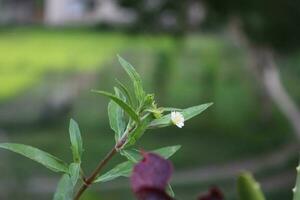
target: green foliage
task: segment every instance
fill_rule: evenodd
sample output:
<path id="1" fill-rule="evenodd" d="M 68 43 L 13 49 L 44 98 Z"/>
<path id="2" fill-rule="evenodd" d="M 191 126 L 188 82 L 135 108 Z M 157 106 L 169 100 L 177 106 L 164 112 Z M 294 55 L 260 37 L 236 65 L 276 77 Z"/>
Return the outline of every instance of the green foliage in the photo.
<path id="1" fill-rule="evenodd" d="M 170 108 L 157 108 L 154 98 L 154 94 L 146 94 L 143 88 L 142 83 L 140 76 L 132 66 L 132 65 L 119 56 L 118 57 L 119 61 L 122 66 L 129 76 L 133 84 L 135 93 L 135 99 L 138 103 L 138 106 L 135 110 L 132 101 L 126 102 L 126 97 L 131 100 L 131 96 L 128 89 L 122 83 L 118 82 L 124 93 L 122 97 L 122 91 L 116 88 L 115 89 L 115 95 L 104 91 L 92 90 L 93 92 L 101 94 L 110 98 L 111 100 L 108 106 L 108 113 L 109 117 L 110 125 L 116 134 L 115 138 L 117 140 L 124 136 L 128 138 L 119 148 L 127 147 L 135 144 L 138 139 L 140 139 L 145 132 L 149 128 L 159 128 L 171 125 L 170 114 L 161 117 L 163 110 L 170 110 Z M 208 103 L 202 105 L 196 106 L 181 110 L 182 115 L 184 116 L 185 120 L 189 120 L 191 118 L 199 114 L 208 108 L 213 103 Z M 132 129 L 132 132 L 125 135 L 125 120 L 123 115 L 122 110 L 126 112 L 129 115 L 130 119 L 127 125 L 127 130 Z M 135 123 L 131 124 L 132 119 Z M 174 108 L 175 111 L 180 109 Z"/>
<path id="2" fill-rule="evenodd" d="M 133 168 L 134 165 L 135 164 L 129 161 L 127 161 L 122 163 L 121 163 L 115 166 L 115 167 L 104 174 L 98 177 L 94 182 L 94 183 L 101 182 L 105 182 L 113 180 L 119 177 L 129 177 Z"/>
<path id="3" fill-rule="evenodd" d="M 53 198 L 53 200 L 73 200 L 74 189 L 80 177 L 80 172 L 81 168 L 80 167 L 80 163 L 72 163 L 69 165 L 69 169 L 68 173 L 63 174 L 57 186 L 57 188 Z"/>
<path id="4" fill-rule="evenodd" d="M 28 145 L 12 143 L 0 143 L 0 148 L 6 149 L 24 156 L 37 162 L 41 164 L 55 172 L 68 172 L 68 168 L 66 164 L 62 161 L 54 156 L 48 153 Z"/>
<path id="5" fill-rule="evenodd" d="M 108 108 L 108 114 L 110 126 L 115 133 L 116 135 L 116 142 L 120 139 L 125 130 L 126 126 L 125 121 L 124 111 L 123 110 L 118 104 L 111 100 L 109 103 Z M 121 93 L 121 91 L 117 88 L 115 88 L 115 94 L 116 96 L 124 101 L 126 101 L 126 99 L 122 98 Z"/>
<path id="6" fill-rule="evenodd" d="M 119 177 L 129 177 L 132 171 L 134 164 L 138 162 L 142 159 L 142 157 L 138 151 L 133 149 L 131 150 L 122 150 L 121 153 L 124 156 L 129 160 L 127 161 L 119 164 L 115 166 L 115 167 L 104 174 L 100 176 L 94 181 L 95 183 L 100 182 L 105 182 L 113 180 Z M 153 152 L 158 154 L 167 159 L 173 155 L 180 149 L 180 145 L 177 145 L 173 146 L 165 147 L 158 149 L 154 150 Z"/>
<path id="7" fill-rule="evenodd" d="M 83 144 L 80 131 L 79 126 L 75 120 L 70 119 L 69 132 L 73 157 L 73 161 L 69 166 L 65 163 L 57 158 L 47 153 L 33 147 L 21 144 L 5 143 L 0 144 L 0 148 L 7 149 L 25 156 L 38 162 L 50 169 L 57 172 L 64 172 L 58 184 L 56 192 L 54 196 L 54 200 L 72 200 L 74 189 L 81 178 L 87 184 L 99 182 L 105 182 L 113 180 L 119 177 L 129 177 L 135 164 L 143 158 L 138 151 L 133 148 L 128 149 L 129 146 L 133 146 L 143 135 L 148 128 L 158 128 L 167 126 L 171 124 L 170 114 L 161 116 L 163 112 L 178 110 L 183 116 L 186 121 L 199 114 L 213 104 L 211 103 L 205 104 L 184 109 L 157 107 L 153 94 L 146 94 L 142 86 L 142 82 L 139 75 L 129 63 L 119 56 L 118 57 L 119 61 L 129 76 L 133 84 L 135 97 L 133 98 L 126 86 L 119 82 L 118 83 L 121 89 L 114 87 L 115 95 L 104 91 L 92 90 L 92 91 L 110 98 L 111 99 L 108 105 L 108 113 L 111 129 L 115 132 L 116 146 L 99 165 L 93 174 L 86 179 L 83 176 L 83 171 L 81 168 L 81 159 L 83 151 Z M 102 167 L 117 151 L 128 159 L 128 160 L 115 166 L 115 167 L 94 179 L 99 173 Z M 181 146 L 177 145 L 162 148 L 152 151 L 167 159 L 179 150 Z M 174 197 L 174 192 L 169 184 L 168 191 Z M 133 101 L 138 102 L 135 106 Z M 128 118 L 124 116 L 126 112 Z"/>
<path id="8" fill-rule="evenodd" d="M 184 109 L 175 108 L 171 107 L 163 107 L 162 110 L 163 112 L 167 112 L 176 111 L 180 112 Z"/>
<path id="9" fill-rule="evenodd" d="M 181 147 L 181 145 L 173 145 L 175 146 L 170 146 L 157 149 L 153 151 L 153 152 L 158 154 L 167 159 L 174 155 Z"/>
<path id="10" fill-rule="evenodd" d="M 80 177 L 80 169 L 81 171 L 80 163 L 71 163 L 69 167 L 69 173 L 73 186 L 75 186 L 77 182 Z"/>
<path id="11" fill-rule="evenodd" d="M 139 104 L 140 107 L 143 103 L 145 95 L 145 93 L 143 89 L 142 82 L 140 76 L 133 67 L 133 66 L 121 57 L 118 54 L 118 58 L 120 63 L 127 73 L 131 79 L 131 80 L 133 84 L 136 97 L 137 100 Z"/>
<path id="12" fill-rule="evenodd" d="M 120 88 L 123 92 L 126 97 L 126 99 L 130 105 L 134 106 L 135 105 L 133 101 L 133 98 L 129 91 L 127 87 L 117 79 L 116 80 L 116 81 Z"/>
<path id="13" fill-rule="evenodd" d="M 173 109 L 176 110 L 180 110 L 181 114 L 183 115 L 185 120 L 188 120 L 201 113 L 206 110 L 206 109 L 212 105 L 212 103 L 207 103 L 201 105 L 195 106 L 185 109 Z M 171 118 L 171 114 L 166 114 L 168 115 L 165 115 L 159 119 L 156 119 L 152 121 L 149 125 L 149 128 L 160 128 L 172 125 Z M 170 108 L 165 109 L 168 110 L 170 110 Z"/>
<path id="14" fill-rule="evenodd" d="M 68 175 L 70 174 L 63 174 L 63 175 L 60 180 L 58 184 L 57 189 L 54 195 L 53 200 L 72 200 L 73 198 L 73 184 L 70 176 Z"/>
<path id="15" fill-rule="evenodd" d="M 248 172 L 244 172 L 240 174 L 238 178 L 238 189 L 239 199 L 242 200 L 265 200 L 265 198 L 262 191 L 261 190 L 259 183 L 256 182 L 252 175 Z"/>
<path id="16" fill-rule="evenodd" d="M 153 152 L 158 154 L 167 159 L 174 155 L 181 147 L 180 145 L 176 145 L 172 146 L 169 146 L 160 148 L 152 151 Z M 121 155 L 125 156 L 129 160 L 136 163 L 142 158 L 141 154 L 142 153 L 135 149 L 130 149 L 128 150 L 123 150 L 121 151 Z"/>
<path id="17" fill-rule="evenodd" d="M 81 135 L 79 127 L 76 121 L 72 119 L 70 121 L 69 131 L 71 144 L 72 154 L 73 152 L 73 158 L 74 162 L 81 162 L 81 158 L 83 151 L 83 147 Z"/>
<path id="18" fill-rule="evenodd" d="M 300 165 L 298 165 L 297 169 L 296 167 L 297 175 L 296 184 L 294 188 L 293 187 L 293 191 L 294 197 L 293 195 L 293 200 L 300 200 Z"/>
<path id="19" fill-rule="evenodd" d="M 169 183 L 167 187 L 167 192 L 171 197 L 175 197 L 175 194 L 171 185 Z"/>
<path id="20" fill-rule="evenodd" d="M 140 122 L 140 123 L 136 125 L 135 129 L 133 130 L 131 134 L 129 134 L 128 139 L 125 144 L 125 148 L 126 147 L 133 145 L 137 142 L 138 139 L 140 139 L 147 129 L 152 119 L 152 117 L 153 116 L 149 115 L 144 119 Z"/>
<path id="21" fill-rule="evenodd" d="M 134 121 L 139 122 L 139 117 L 136 113 L 133 108 L 121 99 L 115 95 L 112 94 L 104 91 L 92 90 L 92 92 L 93 92 L 104 95 L 104 96 L 108 97 L 121 107 Z"/>

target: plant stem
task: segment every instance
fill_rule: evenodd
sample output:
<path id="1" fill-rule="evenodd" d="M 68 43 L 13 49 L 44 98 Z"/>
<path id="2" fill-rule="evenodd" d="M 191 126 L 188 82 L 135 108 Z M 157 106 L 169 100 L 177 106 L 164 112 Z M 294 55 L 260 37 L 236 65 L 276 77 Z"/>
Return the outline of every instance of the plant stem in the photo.
<path id="1" fill-rule="evenodd" d="M 75 200 L 79 200 L 81 196 L 84 192 L 93 182 L 97 176 L 110 159 L 115 155 L 117 151 L 115 147 L 105 156 L 106 157 L 102 160 L 101 160 L 96 168 L 89 177 L 85 180 L 84 179 L 84 183 L 79 190 L 76 195 L 74 199 Z"/>
<path id="2" fill-rule="evenodd" d="M 74 200 L 79 200 L 81 196 L 85 191 L 94 181 L 100 172 L 103 168 L 112 158 L 117 152 L 117 150 L 121 148 L 125 143 L 127 139 L 128 135 L 133 129 L 131 126 L 130 128 L 128 128 L 124 134 L 124 135 L 116 145 L 116 146 L 112 148 L 110 152 L 108 152 L 104 159 L 100 161 L 97 167 L 96 168 L 89 177 L 83 180 L 84 183 L 83 184 L 78 191 L 75 197 L 74 196 Z"/>

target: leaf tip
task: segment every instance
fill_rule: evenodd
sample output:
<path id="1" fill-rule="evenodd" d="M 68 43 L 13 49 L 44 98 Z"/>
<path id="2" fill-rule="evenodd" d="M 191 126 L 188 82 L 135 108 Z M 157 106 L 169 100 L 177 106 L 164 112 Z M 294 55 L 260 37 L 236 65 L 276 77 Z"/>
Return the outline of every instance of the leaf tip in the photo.
<path id="1" fill-rule="evenodd" d="M 122 57 L 118 54 L 117 53 L 117 57 L 119 61 L 120 62 L 125 61 L 123 57 Z"/>
<path id="2" fill-rule="evenodd" d="M 214 103 L 213 102 L 209 102 L 208 104 L 207 102 L 207 107 L 209 107 L 213 105 Z"/>
<path id="3" fill-rule="evenodd" d="M 177 152 L 180 148 L 181 150 L 182 145 L 175 145 L 174 147 Z"/>
<path id="4" fill-rule="evenodd" d="M 97 93 L 99 91 L 95 89 L 91 89 L 90 92 L 95 93 Z"/>
<path id="5" fill-rule="evenodd" d="M 77 122 L 72 118 L 70 118 L 70 124 L 75 124 Z"/>

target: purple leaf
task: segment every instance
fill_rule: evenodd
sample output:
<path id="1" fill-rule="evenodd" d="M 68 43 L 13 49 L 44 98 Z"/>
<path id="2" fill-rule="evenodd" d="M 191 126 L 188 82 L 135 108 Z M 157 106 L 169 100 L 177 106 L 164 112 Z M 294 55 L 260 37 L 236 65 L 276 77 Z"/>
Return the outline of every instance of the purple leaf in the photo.
<path id="1" fill-rule="evenodd" d="M 133 170 L 131 178 L 131 185 L 134 192 L 139 200 L 171 200 L 173 199 L 166 194 L 165 190 L 170 179 L 172 174 L 173 169 L 171 163 L 167 160 L 156 154 L 152 153 L 143 153 L 143 160 L 136 164 Z"/>
<path id="2" fill-rule="evenodd" d="M 157 189 L 149 188 L 142 188 L 144 189 L 140 189 L 136 194 L 137 198 L 140 200 L 173 200 L 165 191 Z"/>
<path id="3" fill-rule="evenodd" d="M 212 187 L 214 188 L 211 188 L 209 192 L 206 194 L 199 196 L 198 200 L 223 200 L 224 198 L 222 193 L 220 189 L 216 187 Z"/>

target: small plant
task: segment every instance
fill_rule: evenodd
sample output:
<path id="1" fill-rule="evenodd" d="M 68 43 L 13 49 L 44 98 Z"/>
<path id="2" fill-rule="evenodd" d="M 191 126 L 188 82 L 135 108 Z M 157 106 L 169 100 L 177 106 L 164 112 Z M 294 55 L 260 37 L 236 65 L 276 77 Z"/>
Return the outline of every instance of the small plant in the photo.
<path id="1" fill-rule="evenodd" d="M 147 94 L 143 88 L 140 76 L 130 64 L 118 55 L 119 61 L 131 79 L 133 86 L 133 91 L 129 90 L 125 85 L 117 81 L 118 86 L 114 87 L 114 93 L 104 92 L 106 91 L 91 90 L 95 93 L 103 95 L 110 99 L 108 106 L 108 115 L 111 128 L 115 134 L 115 145 L 99 163 L 90 176 L 84 177 L 84 171 L 81 167 L 81 160 L 84 149 L 80 131 L 78 124 L 72 118 L 70 121 L 69 131 L 73 158 L 73 162 L 69 164 L 50 154 L 34 147 L 22 144 L 10 143 L 1 143 L 0 148 L 6 149 L 22 155 L 31 159 L 43 165 L 54 172 L 58 172 L 63 174 L 59 182 L 53 200 L 79 200 L 82 195 L 89 186 L 93 184 L 102 183 L 113 180 L 119 177 L 129 177 L 135 164 L 139 162 L 142 158 L 140 151 L 135 148 L 135 143 L 142 137 L 146 130 L 167 127 L 165 126 L 175 125 L 182 129 L 184 122 L 201 113 L 213 104 L 208 103 L 191 107 L 184 109 L 165 107 L 159 107 L 155 101 L 153 94 Z M 158 149 L 151 151 L 157 154 L 146 154 L 157 159 L 162 158 L 166 159 L 173 155 L 181 147 L 178 145 Z M 102 174 L 103 168 L 111 159 L 117 153 L 121 154 L 126 160 Z M 164 195 L 174 197 L 171 186 L 166 182 L 163 183 L 167 185 L 168 191 L 168 195 L 163 192 L 163 189 L 159 190 Z M 154 155 L 158 154 L 159 158 Z"/>

